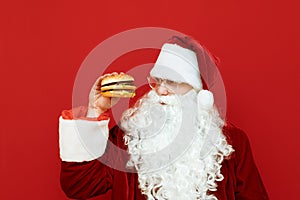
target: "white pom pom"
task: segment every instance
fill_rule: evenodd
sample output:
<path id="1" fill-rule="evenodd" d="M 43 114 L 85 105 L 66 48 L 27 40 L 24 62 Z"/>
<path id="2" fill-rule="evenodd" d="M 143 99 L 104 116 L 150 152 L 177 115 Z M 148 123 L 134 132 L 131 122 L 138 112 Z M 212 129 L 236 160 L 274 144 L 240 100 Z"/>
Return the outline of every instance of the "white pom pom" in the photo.
<path id="1" fill-rule="evenodd" d="M 198 105 L 199 109 L 204 109 L 208 110 L 212 108 L 214 103 L 214 99 L 213 95 L 210 91 L 206 90 L 201 90 L 198 94 L 197 98 L 198 100 Z"/>

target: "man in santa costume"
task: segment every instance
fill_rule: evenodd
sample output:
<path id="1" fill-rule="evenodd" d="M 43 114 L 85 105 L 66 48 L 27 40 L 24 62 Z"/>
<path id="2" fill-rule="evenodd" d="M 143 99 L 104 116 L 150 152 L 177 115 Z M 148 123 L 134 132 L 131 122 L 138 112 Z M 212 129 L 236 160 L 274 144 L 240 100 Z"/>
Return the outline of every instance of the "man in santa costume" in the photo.
<path id="1" fill-rule="evenodd" d="M 114 99 L 101 96 L 98 91 L 99 83 L 103 78 L 112 74 L 104 75 L 97 80 L 91 90 L 89 98 L 89 104 L 87 108 L 81 107 L 63 111 L 60 120 L 59 130 L 60 138 L 60 155 L 62 160 L 61 173 L 61 185 L 63 190 L 69 198 L 82 199 L 103 195 L 103 199 L 124 200 L 140 200 L 144 199 L 153 200 L 209 200 L 213 199 L 226 200 L 258 200 L 269 199 L 253 159 L 248 139 L 243 131 L 225 122 L 221 118 L 214 104 L 214 98 L 212 93 L 203 89 L 199 67 L 208 67 L 214 65 L 214 60 L 204 48 L 188 37 L 174 37 L 164 44 L 148 79 L 151 90 L 138 101 L 135 105 L 124 112 L 119 124 L 109 130 L 108 125 L 110 118 L 107 111 L 112 107 Z"/>

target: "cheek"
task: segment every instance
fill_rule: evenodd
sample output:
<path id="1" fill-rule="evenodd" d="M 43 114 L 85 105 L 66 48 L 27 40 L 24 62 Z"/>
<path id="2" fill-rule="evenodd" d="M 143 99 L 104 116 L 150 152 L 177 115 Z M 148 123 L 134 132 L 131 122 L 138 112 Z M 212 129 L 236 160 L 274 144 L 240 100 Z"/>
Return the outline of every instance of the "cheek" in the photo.
<path id="1" fill-rule="evenodd" d="M 169 92 L 166 88 L 162 86 L 159 86 L 155 88 L 156 93 L 160 96 L 163 95 L 168 95 L 169 93 Z"/>
<path id="2" fill-rule="evenodd" d="M 180 94 L 184 94 L 191 90 L 191 88 L 187 87 L 178 87 L 177 90 L 177 92 L 175 93 Z"/>
<path id="3" fill-rule="evenodd" d="M 183 84 L 185 83 L 178 85 L 177 90 L 178 91 L 175 93 L 180 94 L 182 95 L 185 94 L 194 88 L 188 84 Z"/>

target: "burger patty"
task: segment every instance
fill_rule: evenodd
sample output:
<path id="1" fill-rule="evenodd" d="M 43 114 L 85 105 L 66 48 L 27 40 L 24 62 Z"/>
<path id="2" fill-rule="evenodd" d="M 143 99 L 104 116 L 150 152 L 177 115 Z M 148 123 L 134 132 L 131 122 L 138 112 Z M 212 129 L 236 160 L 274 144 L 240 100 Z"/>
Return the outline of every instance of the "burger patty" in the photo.
<path id="1" fill-rule="evenodd" d="M 110 89 L 101 91 L 101 92 L 105 93 L 103 92 L 116 91 L 122 91 L 132 93 L 136 92 L 135 91 L 135 90 L 121 89 Z"/>
<path id="2" fill-rule="evenodd" d="M 130 90 L 135 91 L 136 87 L 137 86 L 126 84 L 113 84 L 115 85 L 110 85 L 102 86 L 101 89 L 102 92 L 106 91 L 119 90 Z"/>
<path id="3" fill-rule="evenodd" d="M 113 82 L 101 85 L 101 87 L 113 85 L 132 85 L 133 87 L 134 83 L 133 81 L 116 81 L 118 82 Z"/>

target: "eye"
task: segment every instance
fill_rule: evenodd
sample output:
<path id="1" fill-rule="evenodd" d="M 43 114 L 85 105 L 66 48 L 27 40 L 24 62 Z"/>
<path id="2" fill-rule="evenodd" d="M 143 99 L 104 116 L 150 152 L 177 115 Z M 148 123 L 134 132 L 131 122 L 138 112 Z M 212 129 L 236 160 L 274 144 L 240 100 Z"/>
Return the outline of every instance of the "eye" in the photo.
<path id="1" fill-rule="evenodd" d="M 158 78 L 154 78 L 157 83 L 160 84 L 162 83 L 163 79 Z"/>
<path id="2" fill-rule="evenodd" d="M 168 80 L 166 80 L 166 83 L 169 85 L 177 85 L 178 83 L 174 81 Z"/>

